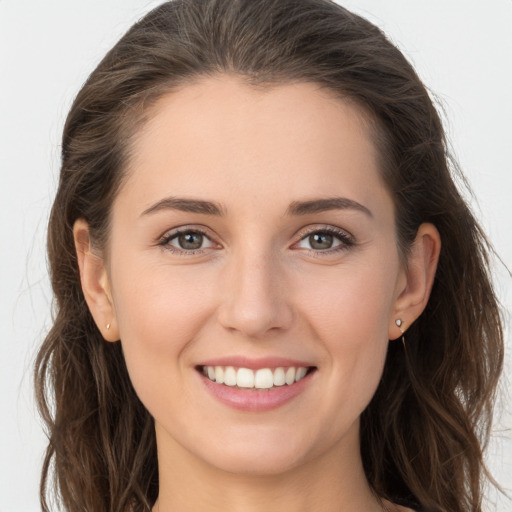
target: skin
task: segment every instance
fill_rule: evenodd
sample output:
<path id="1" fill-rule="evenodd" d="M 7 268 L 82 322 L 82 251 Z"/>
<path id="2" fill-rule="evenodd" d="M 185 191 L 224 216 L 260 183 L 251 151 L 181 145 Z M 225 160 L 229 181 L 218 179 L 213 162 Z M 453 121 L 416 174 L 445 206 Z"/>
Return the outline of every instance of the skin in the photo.
<path id="1" fill-rule="evenodd" d="M 404 330 L 420 315 L 428 300 L 441 244 L 436 228 L 429 224 L 421 225 L 405 269 L 400 263 L 396 242 L 393 201 L 379 174 L 378 159 L 369 124 L 358 107 L 340 100 L 311 83 L 287 84 L 262 91 L 251 89 L 235 76 L 208 77 L 158 100 L 147 123 L 138 133 L 127 178 L 113 205 L 111 233 L 107 250 L 102 255 L 92 251 L 87 223 L 78 219 L 74 232 L 84 293 L 96 323 L 107 341 L 121 341 L 134 389 L 155 419 L 160 473 L 160 495 L 154 511 L 363 511 L 382 511 L 384 505 L 371 493 L 363 471 L 359 450 L 359 417 L 373 396 L 381 376 L 388 342 L 402 335 L 394 320 L 402 318 Z M 278 356 L 306 361 L 317 369 L 300 395 L 277 409 L 263 412 L 239 411 L 222 404 L 206 392 L 195 366 L 208 359 L 236 355 L 251 357 Z M 289 213 L 294 202 L 344 197 L 366 208 L 348 207 L 298 215 Z M 223 216 L 153 206 L 168 197 L 210 201 L 220 206 Z M 205 230 L 206 236 L 199 253 L 180 248 L 178 238 L 168 240 L 176 228 Z M 327 228 L 337 230 L 331 250 L 312 247 L 309 233 Z M 387 503 L 388 510 L 405 510 Z"/>

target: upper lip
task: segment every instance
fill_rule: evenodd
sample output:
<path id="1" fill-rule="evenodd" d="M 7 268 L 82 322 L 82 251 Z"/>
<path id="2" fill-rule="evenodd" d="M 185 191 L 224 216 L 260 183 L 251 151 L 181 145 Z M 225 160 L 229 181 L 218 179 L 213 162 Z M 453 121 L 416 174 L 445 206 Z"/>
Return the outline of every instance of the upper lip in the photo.
<path id="1" fill-rule="evenodd" d="M 253 358 L 241 356 L 228 356 L 213 359 L 209 359 L 200 363 L 198 366 L 220 366 L 225 367 L 230 366 L 238 368 L 258 369 L 263 368 L 294 367 L 305 367 L 307 368 L 313 366 L 310 362 L 301 361 L 284 357 L 271 357 L 273 356 Z"/>

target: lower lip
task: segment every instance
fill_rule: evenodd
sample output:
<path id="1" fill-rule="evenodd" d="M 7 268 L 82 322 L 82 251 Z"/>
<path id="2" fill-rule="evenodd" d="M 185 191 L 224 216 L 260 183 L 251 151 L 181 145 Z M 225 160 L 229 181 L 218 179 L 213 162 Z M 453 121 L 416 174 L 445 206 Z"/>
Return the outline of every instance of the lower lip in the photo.
<path id="1" fill-rule="evenodd" d="M 247 390 L 216 383 L 203 375 L 199 374 L 208 391 L 218 400 L 222 403 L 238 410 L 257 412 L 272 410 L 284 405 L 303 392 L 310 382 L 314 371 L 310 371 L 305 377 L 291 385 L 285 385 L 264 390 L 249 389 Z"/>

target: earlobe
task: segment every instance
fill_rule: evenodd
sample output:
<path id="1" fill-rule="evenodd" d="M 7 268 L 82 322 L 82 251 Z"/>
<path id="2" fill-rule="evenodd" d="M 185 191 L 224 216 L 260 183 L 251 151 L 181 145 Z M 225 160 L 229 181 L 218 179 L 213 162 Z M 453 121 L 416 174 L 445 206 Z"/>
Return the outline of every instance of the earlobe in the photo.
<path id="1" fill-rule="evenodd" d="M 75 247 L 79 269 L 81 286 L 88 306 L 97 326 L 105 340 L 110 341 L 117 341 L 119 337 L 114 305 L 112 297 L 110 285 L 104 259 L 99 255 L 95 253 L 91 243 L 89 226 L 86 221 L 82 219 L 78 219 L 75 223 L 73 228 Z"/>
<path id="2" fill-rule="evenodd" d="M 433 285 L 441 247 L 441 239 L 437 229 L 432 223 L 424 223 L 419 228 L 407 260 L 407 267 L 403 270 L 405 279 L 401 289 L 397 290 L 397 297 L 394 310 L 389 324 L 389 339 L 395 339 L 402 336 L 403 332 L 419 317 L 427 305 Z M 397 319 L 401 319 L 400 326 L 396 325 Z"/>

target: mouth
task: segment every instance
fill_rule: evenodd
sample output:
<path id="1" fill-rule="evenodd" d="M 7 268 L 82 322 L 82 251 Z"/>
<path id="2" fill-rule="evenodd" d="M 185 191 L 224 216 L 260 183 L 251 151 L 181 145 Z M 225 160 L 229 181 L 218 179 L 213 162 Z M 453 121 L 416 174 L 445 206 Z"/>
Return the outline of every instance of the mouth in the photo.
<path id="1" fill-rule="evenodd" d="M 299 382 L 307 376 L 316 371 L 316 366 L 282 366 L 274 368 L 269 367 L 254 369 L 242 367 L 228 366 L 220 366 L 200 365 L 195 369 L 210 381 L 228 387 L 248 391 L 268 391 L 276 389 L 289 387 Z"/>

